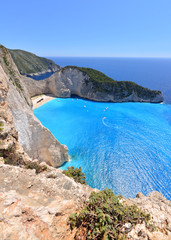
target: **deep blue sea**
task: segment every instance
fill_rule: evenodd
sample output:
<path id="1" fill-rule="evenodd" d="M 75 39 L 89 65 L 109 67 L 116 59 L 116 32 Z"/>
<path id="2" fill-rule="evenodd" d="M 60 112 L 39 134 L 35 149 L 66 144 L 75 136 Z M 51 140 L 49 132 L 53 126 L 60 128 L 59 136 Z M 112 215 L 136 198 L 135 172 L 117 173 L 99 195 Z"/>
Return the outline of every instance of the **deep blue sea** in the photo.
<path id="1" fill-rule="evenodd" d="M 49 102 L 34 110 L 34 113 L 44 126 L 48 128 L 61 143 L 67 145 L 69 150 L 70 161 L 62 166 L 62 170 L 70 166 L 81 167 L 86 176 L 89 185 L 98 189 L 111 188 L 115 194 L 121 194 L 127 197 L 135 197 L 138 191 L 144 193 L 145 195 L 154 190 L 160 191 L 166 198 L 171 199 L 171 105 L 167 104 L 133 103 L 99 103 L 76 98 L 68 99 L 62 99 L 58 98 Z"/>
<path id="2" fill-rule="evenodd" d="M 153 90 L 160 90 L 164 93 L 165 102 L 171 104 L 171 58 L 104 58 L 72 57 L 48 57 L 50 58 L 63 67 L 67 65 L 71 65 L 83 67 L 89 67 L 101 71 L 110 77 L 114 79 L 119 81 L 123 80 L 136 82 L 138 84 Z"/>

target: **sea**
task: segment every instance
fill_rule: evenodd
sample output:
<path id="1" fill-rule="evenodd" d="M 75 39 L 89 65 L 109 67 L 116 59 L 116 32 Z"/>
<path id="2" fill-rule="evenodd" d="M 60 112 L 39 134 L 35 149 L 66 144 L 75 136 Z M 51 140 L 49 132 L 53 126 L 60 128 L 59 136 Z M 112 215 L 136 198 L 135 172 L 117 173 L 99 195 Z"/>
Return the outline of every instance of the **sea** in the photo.
<path id="1" fill-rule="evenodd" d="M 171 100 L 171 59 L 111 58 L 69 58 L 59 57 L 51 59 L 61 66 L 72 65 L 94 68 L 117 80 L 124 80 L 133 81 L 145 87 L 156 90 L 161 90 L 164 94 L 165 100 L 164 104 L 138 103 L 99 103 L 76 97 L 70 98 L 57 98 L 48 102 L 33 111 L 36 116 L 52 133 L 61 143 L 67 145 L 69 152 L 70 161 L 64 164 L 60 169 L 67 169 L 68 166 L 81 167 L 86 176 L 87 184 L 94 188 L 100 189 L 109 188 L 113 190 L 115 194 L 120 194 L 126 197 L 135 197 L 138 191 L 146 195 L 152 191 L 160 191 L 166 198 L 171 200 Z"/>

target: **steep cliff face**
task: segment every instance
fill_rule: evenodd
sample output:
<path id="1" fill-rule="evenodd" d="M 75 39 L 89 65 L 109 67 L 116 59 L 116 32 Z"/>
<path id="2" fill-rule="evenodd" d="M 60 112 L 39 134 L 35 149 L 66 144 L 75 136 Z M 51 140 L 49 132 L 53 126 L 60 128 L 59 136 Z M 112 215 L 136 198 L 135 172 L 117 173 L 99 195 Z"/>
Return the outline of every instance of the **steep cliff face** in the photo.
<path id="1" fill-rule="evenodd" d="M 100 72 L 92 69 L 73 67 L 65 67 L 46 79 L 38 82 L 33 80 L 23 79 L 23 81 L 27 88 L 29 92 L 30 96 L 34 96 L 38 94 L 47 93 L 52 94 L 57 97 L 71 97 L 71 95 L 75 95 L 95 101 L 109 102 L 147 102 L 158 103 L 163 101 L 163 97 L 161 91 L 153 91 L 142 87 L 132 82 L 120 81 L 122 82 L 115 81 L 109 78 Z"/>
<path id="2" fill-rule="evenodd" d="M 41 163 L 43 161 L 55 167 L 58 167 L 66 161 L 68 161 L 68 150 L 66 146 L 60 144 L 54 137 L 49 130 L 42 126 L 40 122 L 34 115 L 32 111 L 32 104 L 27 89 L 21 80 L 21 76 L 12 59 L 6 48 L 0 45 L 0 68 L 1 92 L 0 101 L 2 104 L 7 101 L 8 107 L 14 120 L 14 126 L 18 133 L 18 141 L 19 143 L 30 157 L 34 159 L 38 159 Z"/>

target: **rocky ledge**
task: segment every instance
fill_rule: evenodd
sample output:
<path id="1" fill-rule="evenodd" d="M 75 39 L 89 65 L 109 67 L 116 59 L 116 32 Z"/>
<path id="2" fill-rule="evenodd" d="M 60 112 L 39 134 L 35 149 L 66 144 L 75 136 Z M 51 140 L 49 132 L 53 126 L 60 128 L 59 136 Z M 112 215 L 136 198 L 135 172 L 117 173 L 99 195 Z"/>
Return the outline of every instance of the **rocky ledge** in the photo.
<path id="1" fill-rule="evenodd" d="M 92 190 L 90 187 L 76 183 L 74 180 L 63 175 L 61 171 L 47 166 L 47 170 L 45 172 L 38 174 L 34 170 L 25 169 L 18 167 L 8 165 L 0 164 L 0 239 L 19 240 L 19 239 L 26 240 L 46 240 L 57 239 L 55 240 L 63 239 L 67 240 L 71 239 L 72 234 L 67 223 L 69 215 L 74 211 L 78 211 L 90 194 Z"/>
<path id="2" fill-rule="evenodd" d="M 136 225 L 133 229 L 131 225 L 129 228 L 128 239 L 137 240 L 159 240 L 157 239 L 164 240 L 170 240 L 171 238 L 171 201 L 170 201 L 165 198 L 164 198 L 162 194 L 156 191 L 152 191 L 148 196 L 144 196 L 142 193 L 138 193 L 135 199 L 124 199 L 122 200 L 124 204 L 130 205 L 134 204 L 138 206 L 138 207 L 151 215 L 151 226 L 154 227 L 154 231 L 148 231 L 150 230 L 145 227 L 145 224 L 140 224 Z"/>

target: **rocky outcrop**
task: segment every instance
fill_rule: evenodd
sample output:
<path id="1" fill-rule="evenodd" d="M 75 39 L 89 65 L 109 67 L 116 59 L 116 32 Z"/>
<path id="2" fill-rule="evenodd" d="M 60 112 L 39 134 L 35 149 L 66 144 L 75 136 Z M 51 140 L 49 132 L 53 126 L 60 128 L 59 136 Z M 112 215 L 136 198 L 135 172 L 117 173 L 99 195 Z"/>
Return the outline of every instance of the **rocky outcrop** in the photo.
<path id="1" fill-rule="evenodd" d="M 44 161 L 50 165 L 56 167 L 61 166 L 64 162 L 68 161 L 68 150 L 66 146 L 60 144 L 54 137 L 49 130 L 42 126 L 40 122 L 34 115 L 32 111 L 32 104 L 27 89 L 21 80 L 20 74 L 11 57 L 6 48 L 0 45 L 0 101 L 3 105 L 6 101 L 8 103 L 0 108 L 8 107 L 6 112 L 10 111 L 14 120 L 13 126 L 18 133 L 18 141 L 19 143 L 30 157 L 34 159 L 38 159 L 40 162 Z"/>
<path id="2" fill-rule="evenodd" d="M 19 239 L 26 240 L 30 239 L 33 240 L 57 239 L 55 240 L 63 239 L 67 240 L 74 239 L 70 230 L 69 225 L 67 225 L 68 218 L 71 213 L 79 209 L 88 197 L 92 190 L 90 187 L 76 183 L 71 179 L 62 174 L 61 170 L 50 168 L 45 172 L 39 174 L 35 174 L 35 170 L 29 170 L 18 167 L 0 164 L 0 239 L 18 240 Z"/>
<path id="3" fill-rule="evenodd" d="M 44 93 L 45 94 L 52 94 L 57 97 L 70 97 L 73 95 L 75 95 L 95 101 L 110 102 L 148 102 L 157 103 L 163 101 L 163 97 L 161 91 L 153 91 L 142 87 L 132 82 L 120 81 L 122 82 L 115 81 L 109 78 L 103 74 L 95 70 L 91 69 L 82 68 L 74 67 L 65 67 L 52 75 L 48 78 L 44 80 L 40 81 L 36 81 L 29 79 L 23 78 L 23 81 L 29 92 L 30 96 L 33 96 Z M 102 77 L 103 81 L 100 81 Z"/>
<path id="4" fill-rule="evenodd" d="M 36 174 L 35 169 L 31 170 L 9 165 L 0 164 L 0 239 L 4 240 L 7 239 L 16 240 L 20 239 L 25 240 L 30 239 L 34 240 L 55 239 L 73 240 L 76 232 L 75 229 L 72 233 L 67 223 L 70 213 L 78 212 L 88 198 L 93 189 L 85 185 L 80 184 L 62 174 L 61 170 L 49 167 L 43 172 L 39 174 Z M 167 200 L 158 192 L 153 192 L 147 197 L 139 193 L 135 199 L 121 199 L 122 203 L 129 205 L 135 204 L 140 208 L 151 214 L 151 222 L 148 226 L 144 223 L 133 226 L 129 222 L 124 224 L 123 228 L 123 232 L 125 231 L 127 240 L 171 240 L 171 230 L 170 226 L 171 220 L 171 202 Z M 86 235 L 82 231 L 76 239 L 83 240 L 87 240 Z"/>
<path id="5" fill-rule="evenodd" d="M 129 233 L 128 234 L 128 239 L 137 240 L 135 239 L 142 240 L 140 239 L 147 240 L 156 240 L 160 239 L 165 240 L 170 240 L 171 238 L 171 201 L 170 201 L 163 197 L 161 193 L 153 191 L 148 196 L 144 196 L 142 193 L 138 193 L 135 199 L 122 199 L 123 203 L 130 205 L 134 204 L 138 206 L 138 207 L 151 215 L 151 222 L 150 227 L 148 230 L 145 226 L 145 224 L 140 224 L 136 225 L 136 227 L 129 226 L 130 229 L 128 229 Z"/>

